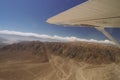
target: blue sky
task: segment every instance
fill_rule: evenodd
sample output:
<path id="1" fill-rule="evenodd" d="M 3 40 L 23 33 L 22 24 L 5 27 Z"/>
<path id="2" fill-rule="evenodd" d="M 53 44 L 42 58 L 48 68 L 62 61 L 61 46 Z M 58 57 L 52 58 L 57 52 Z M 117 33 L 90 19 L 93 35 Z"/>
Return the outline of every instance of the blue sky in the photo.
<path id="1" fill-rule="evenodd" d="M 46 23 L 46 21 L 48 18 L 53 16 L 68 9 L 81 3 L 86 1 L 88 0 L 0 0 L 0 30 L 4 30 L 15 31 L 27 33 L 45 34 L 51 36 L 52 36 L 56 35 L 65 37 L 68 36 L 72 36 L 80 38 L 90 39 L 103 40 L 107 39 L 103 34 L 93 28 L 75 27 L 66 27 L 53 25 Z M 116 28 L 118 29 L 107 29 L 108 33 L 109 32 L 118 39 L 120 40 L 120 35 L 119 37 L 120 31 L 120 29 Z M 3 37 L 3 35 L 0 35 L 1 36 Z"/>

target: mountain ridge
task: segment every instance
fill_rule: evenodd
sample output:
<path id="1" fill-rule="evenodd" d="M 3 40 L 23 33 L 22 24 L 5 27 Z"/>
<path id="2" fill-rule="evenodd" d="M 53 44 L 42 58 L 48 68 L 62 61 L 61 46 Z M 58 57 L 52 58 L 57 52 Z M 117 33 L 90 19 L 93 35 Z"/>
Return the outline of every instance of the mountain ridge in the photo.
<path id="1" fill-rule="evenodd" d="M 52 54 L 63 57 L 68 57 L 68 58 L 76 60 L 82 62 L 93 64 L 103 64 L 101 63 L 107 64 L 105 63 L 119 62 L 118 56 L 120 56 L 119 53 L 120 53 L 120 49 L 115 46 L 108 45 L 108 46 L 100 44 L 94 43 L 78 42 L 76 43 L 72 42 L 74 43 L 67 42 L 69 43 L 63 42 L 43 42 L 35 41 L 31 41 L 29 42 L 25 42 L 17 43 L 2 47 L 0 50 L 1 54 L 3 51 L 3 53 L 12 52 L 24 53 L 25 56 L 26 52 L 28 54 L 30 53 L 34 55 L 41 55 L 47 58 L 48 57 L 47 54 Z M 46 52 L 49 50 L 51 52 Z"/>

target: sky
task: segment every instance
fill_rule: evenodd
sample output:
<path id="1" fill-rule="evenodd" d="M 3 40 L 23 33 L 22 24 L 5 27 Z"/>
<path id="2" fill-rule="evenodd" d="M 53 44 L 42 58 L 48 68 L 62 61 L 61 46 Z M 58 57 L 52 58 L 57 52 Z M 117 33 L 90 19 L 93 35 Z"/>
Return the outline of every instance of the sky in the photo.
<path id="1" fill-rule="evenodd" d="M 57 37 L 57 39 L 64 40 L 67 38 L 68 41 L 72 41 L 77 40 L 77 41 L 82 40 L 90 40 L 95 41 L 93 40 L 102 41 L 106 41 L 107 39 L 102 33 L 93 28 L 83 27 L 78 27 L 72 26 L 74 27 L 68 27 L 53 25 L 46 23 L 46 20 L 51 17 L 57 14 L 75 6 L 84 2 L 88 0 L 0 0 L 0 36 L 1 40 L 5 40 L 2 38 L 6 38 L 13 41 L 11 42 L 13 42 L 20 39 L 31 40 L 29 39 L 33 40 L 37 38 L 38 41 L 38 38 L 44 38 L 50 40 L 56 39 L 56 35 Z M 115 29 L 105 29 L 120 41 L 120 35 L 119 37 L 120 31 L 119 27 Z M 43 37 L 43 35 L 46 36 L 48 37 Z"/>

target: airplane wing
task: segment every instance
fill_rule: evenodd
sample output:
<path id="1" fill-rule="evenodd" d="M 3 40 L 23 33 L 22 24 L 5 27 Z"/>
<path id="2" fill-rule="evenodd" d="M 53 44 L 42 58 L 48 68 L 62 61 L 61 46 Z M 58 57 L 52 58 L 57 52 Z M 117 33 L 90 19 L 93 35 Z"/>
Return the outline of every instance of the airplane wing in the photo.
<path id="1" fill-rule="evenodd" d="M 70 9 L 48 19 L 47 22 L 53 24 L 71 25 L 75 25 L 80 26 L 80 25 L 95 26 L 113 27 L 120 27 L 120 0 L 90 0 L 88 1 L 83 3 Z"/>
<path id="2" fill-rule="evenodd" d="M 115 39 L 108 33 L 104 30 L 105 27 L 112 28 L 120 28 L 120 0 L 89 0 L 85 2 L 72 8 L 65 11 L 59 14 L 48 19 L 47 22 L 51 24 L 64 25 L 74 26 L 85 27 L 85 26 L 90 27 L 94 27 L 98 30 L 100 31 L 111 40 L 115 42 L 116 44 L 120 43 Z"/>

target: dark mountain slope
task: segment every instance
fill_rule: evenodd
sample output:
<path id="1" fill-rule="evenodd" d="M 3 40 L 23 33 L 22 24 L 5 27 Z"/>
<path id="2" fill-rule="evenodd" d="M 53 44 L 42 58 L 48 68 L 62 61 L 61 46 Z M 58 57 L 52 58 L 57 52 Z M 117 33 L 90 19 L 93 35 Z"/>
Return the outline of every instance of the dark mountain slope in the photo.
<path id="1" fill-rule="evenodd" d="M 120 49 L 118 47 L 110 45 L 109 46 L 95 43 L 80 42 L 72 43 L 67 43 L 51 42 L 36 42 L 32 41 L 34 42 L 23 42 L 19 43 L 6 46 L 0 49 L 0 60 L 4 60 L 5 58 L 5 60 L 9 59 L 16 60 L 25 60 L 29 59 L 41 61 L 48 61 L 48 59 L 49 55 L 53 54 L 58 56 L 72 58 L 70 59 L 76 60 L 80 62 L 83 62 L 93 64 L 100 64 L 105 63 L 103 64 L 110 63 L 114 63 L 112 62 L 116 63 L 119 62 L 120 53 Z"/>
<path id="2" fill-rule="evenodd" d="M 18 43 L 6 46 L 1 48 L 0 51 L 0 62 L 3 61 L 8 61 L 15 60 L 13 61 L 18 60 L 18 61 L 22 60 L 26 60 L 35 61 L 36 63 L 36 61 L 40 62 L 44 62 L 48 61 L 48 59 L 46 55 L 46 52 L 44 51 L 46 51 L 44 47 L 44 44 L 40 42 L 20 42 L 22 43 Z"/>

